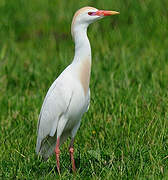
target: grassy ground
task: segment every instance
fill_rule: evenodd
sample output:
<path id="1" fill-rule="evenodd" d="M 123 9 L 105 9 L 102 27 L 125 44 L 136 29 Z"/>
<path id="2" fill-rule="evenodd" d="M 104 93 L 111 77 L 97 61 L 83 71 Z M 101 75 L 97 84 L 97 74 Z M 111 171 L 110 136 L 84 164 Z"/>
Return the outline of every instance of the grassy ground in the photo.
<path id="1" fill-rule="evenodd" d="M 74 46 L 70 34 L 70 24 L 74 12 L 81 7 L 88 5 L 103 9 L 116 10 L 121 12 L 120 16 L 110 17 L 91 25 L 88 32 L 92 47 L 93 61 L 91 83 L 91 103 L 89 112 L 84 115 L 81 126 L 77 134 L 75 144 L 76 151 L 75 156 L 78 170 L 75 177 L 70 171 L 70 164 L 68 150 L 68 142 L 61 147 L 61 179 L 168 179 L 168 49 L 168 40 L 167 36 L 168 22 L 168 1 L 146 0 L 113 1 L 109 0 L 86 1 L 32 0 L 11 0 L 7 1 L 1 0 L 0 5 L 0 179 L 54 179 L 59 177 L 56 171 L 56 162 L 54 156 L 44 163 L 35 153 L 36 131 L 38 116 L 43 100 L 48 88 L 58 75 L 72 60 Z"/>

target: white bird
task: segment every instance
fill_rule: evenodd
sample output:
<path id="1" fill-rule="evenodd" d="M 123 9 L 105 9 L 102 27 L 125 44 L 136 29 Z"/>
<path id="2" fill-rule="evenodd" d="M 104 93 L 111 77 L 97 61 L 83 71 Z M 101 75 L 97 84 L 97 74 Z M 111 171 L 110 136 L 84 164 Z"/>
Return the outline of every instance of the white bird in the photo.
<path id="1" fill-rule="evenodd" d="M 57 169 L 60 174 L 60 169 L 59 156 L 60 152 L 59 147 L 70 135 L 71 139 L 69 150 L 72 164 L 72 170 L 76 171 L 74 157 L 73 155 L 74 151 L 73 145 L 75 136 L 80 125 L 81 121 L 82 115 L 88 110 L 90 101 L 90 91 L 89 87 L 91 67 L 91 49 L 89 41 L 87 35 L 87 29 L 88 25 L 103 17 L 118 14 L 120 12 L 112 11 L 99 10 L 92 7 L 85 7 L 78 10 L 75 14 L 73 18 L 71 28 L 71 32 L 73 39 L 75 43 L 75 53 L 74 58 L 72 62 L 59 76 L 53 83 L 49 89 L 44 100 L 39 117 L 38 124 L 38 134 L 36 148 L 36 152 L 41 155 L 45 160 L 55 152 L 56 154 Z"/>

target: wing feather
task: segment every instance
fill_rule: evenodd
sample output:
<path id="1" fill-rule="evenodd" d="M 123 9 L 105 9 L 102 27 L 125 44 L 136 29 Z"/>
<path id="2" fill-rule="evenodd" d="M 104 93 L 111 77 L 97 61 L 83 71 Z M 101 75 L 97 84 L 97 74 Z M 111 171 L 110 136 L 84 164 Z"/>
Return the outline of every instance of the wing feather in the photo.
<path id="1" fill-rule="evenodd" d="M 41 146 L 42 141 L 48 136 L 54 136 L 57 128 L 58 122 L 60 118 L 66 111 L 69 105 L 70 100 L 71 102 L 72 91 L 67 84 L 65 79 L 56 79 L 49 89 L 44 100 L 39 117 L 38 124 L 38 134 L 36 148 L 36 152 L 39 153 Z"/>

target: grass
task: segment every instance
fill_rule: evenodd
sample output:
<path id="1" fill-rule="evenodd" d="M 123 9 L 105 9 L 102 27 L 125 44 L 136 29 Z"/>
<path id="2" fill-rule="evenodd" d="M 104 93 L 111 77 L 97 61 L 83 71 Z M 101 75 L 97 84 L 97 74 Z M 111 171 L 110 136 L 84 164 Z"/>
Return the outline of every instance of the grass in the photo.
<path id="1" fill-rule="evenodd" d="M 168 13 L 166 8 L 168 4 L 166 0 L 159 1 L 155 0 L 137 1 L 113 1 L 109 0 L 103 1 L 81 1 L 35 0 L 24 1 L 20 0 L 10 1 L 1 0 L 0 5 L 0 118 L 0 179 L 53 179 L 57 178 L 64 179 L 168 179 L 168 79 L 168 40 L 167 35 L 168 23 L 167 19 Z M 61 148 L 61 177 L 57 174 L 55 157 L 53 155 L 46 163 L 35 154 L 36 131 L 38 116 L 43 100 L 48 88 L 60 73 L 72 61 L 74 46 L 70 34 L 70 25 L 73 14 L 77 9 L 87 5 L 93 6 L 100 9 L 119 10 L 121 15 L 102 20 L 94 24 L 89 28 L 88 33 L 91 42 L 93 59 L 91 83 L 91 103 L 89 111 L 83 117 L 81 126 L 77 134 L 75 144 L 75 156 L 78 170 L 76 176 L 71 173 L 67 141 Z"/>

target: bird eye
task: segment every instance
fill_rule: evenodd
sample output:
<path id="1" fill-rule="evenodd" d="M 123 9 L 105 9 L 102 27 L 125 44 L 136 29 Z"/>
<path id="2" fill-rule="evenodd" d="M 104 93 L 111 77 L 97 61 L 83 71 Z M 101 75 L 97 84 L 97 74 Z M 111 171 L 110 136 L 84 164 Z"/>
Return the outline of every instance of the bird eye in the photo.
<path id="1" fill-rule="evenodd" d="M 97 14 L 94 12 L 88 12 L 88 15 L 93 16 Z"/>

